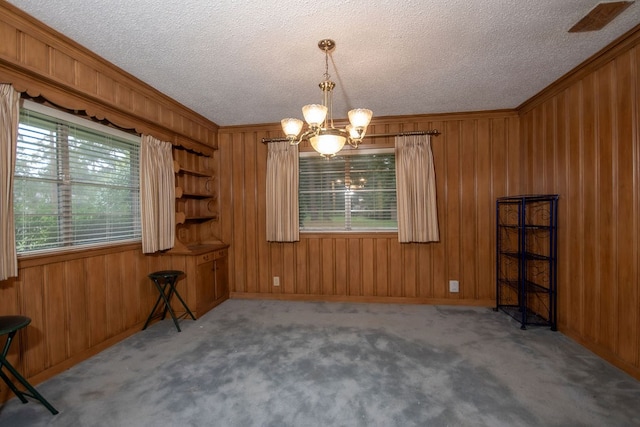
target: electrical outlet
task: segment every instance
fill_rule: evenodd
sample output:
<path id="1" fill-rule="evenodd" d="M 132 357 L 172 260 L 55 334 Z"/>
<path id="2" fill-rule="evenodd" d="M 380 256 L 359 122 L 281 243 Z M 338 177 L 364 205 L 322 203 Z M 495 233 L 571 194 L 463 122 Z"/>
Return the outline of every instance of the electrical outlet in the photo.
<path id="1" fill-rule="evenodd" d="M 459 281 L 455 280 L 450 280 L 449 283 L 449 292 L 452 293 L 458 293 L 459 291 Z"/>
<path id="2" fill-rule="evenodd" d="M 274 276 L 273 279 L 273 286 L 277 287 L 280 286 L 280 278 L 278 276 Z"/>

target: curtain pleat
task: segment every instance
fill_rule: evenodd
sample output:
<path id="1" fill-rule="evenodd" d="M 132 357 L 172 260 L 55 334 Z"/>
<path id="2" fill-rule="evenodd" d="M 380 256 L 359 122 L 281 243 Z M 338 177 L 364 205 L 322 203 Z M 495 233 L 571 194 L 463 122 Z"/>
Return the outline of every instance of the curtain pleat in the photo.
<path id="1" fill-rule="evenodd" d="M 299 208 L 298 195 L 299 177 L 298 146 L 289 144 L 286 140 L 281 142 L 272 142 L 268 144 L 266 191 L 266 227 L 267 241 L 280 242 L 291 242 L 299 240 Z"/>
<path id="2" fill-rule="evenodd" d="M 437 214 L 435 172 L 429 135 L 408 135 L 395 138 L 396 163 L 397 206 L 398 214 L 398 238 L 400 242 L 433 242 L 439 240 L 439 234 Z"/>
<path id="3" fill-rule="evenodd" d="M 16 277 L 18 273 L 15 239 L 15 230 L 13 206 L 13 190 L 16 156 L 17 138 L 19 121 L 20 95 L 10 84 L 0 84 L 0 215 L 0 280 L 5 280 L 11 277 Z"/>
<path id="4" fill-rule="evenodd" d="M 140 159 L 140 189 L 142 249 L 144 254 L 173 248 L 175 240 L 175 177 L 173 168 L 172 145 L 168 142 L 161 141 L 149 135 L 143 135 L 141 140 Z"/>

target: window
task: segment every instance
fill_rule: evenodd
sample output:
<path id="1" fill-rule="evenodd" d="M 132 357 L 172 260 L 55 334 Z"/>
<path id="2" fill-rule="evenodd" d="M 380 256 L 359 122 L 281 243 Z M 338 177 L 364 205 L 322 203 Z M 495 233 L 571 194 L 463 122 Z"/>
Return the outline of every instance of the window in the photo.
<path id="1" fill-rule="evenodd" d="M 331 159 L 326 159 L 314 153 L 302 153 L 300 159 L 300 171 L 299 194 L 300 216 L 299 221 L 301 231 L 397 231 L 395 163 L 394 149 L 347 152 L 343 152 Z"/>
<path id="2" fill-rule="evenodd" d="M 140 241 L 139 184 L 139 137 L 104 126 L 30 102 L 26 102 L 21 110 L 18 137 L 14 189 L 14 208 L 17 252 L 22 253 L 124 241 Z"/>

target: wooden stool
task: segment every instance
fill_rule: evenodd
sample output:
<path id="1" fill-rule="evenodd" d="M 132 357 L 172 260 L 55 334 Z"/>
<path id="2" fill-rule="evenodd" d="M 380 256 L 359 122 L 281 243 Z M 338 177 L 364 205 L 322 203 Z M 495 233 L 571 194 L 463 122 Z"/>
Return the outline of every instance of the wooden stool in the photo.
<path id="1" fill-rule="evenodd" d="M 58 414 L 58 411 L 30 384 L 9 362 L 6 358 L 12 341 L 18 330 L 23 328 L 30 324 L 31 319 L 24 316 L 15 315 L 11 316 L 0 316 L 0 335 L 8 335 L 4 348 L 0 356 L 0 376 L 9 387 L 24 404 L 28 402 L 25 396 L 39 400 L 53 415 Z M 20 391 L 7 375 L 1 370 L 5 367 L 29 392 Z"/>
<path id="2" fill-rule="evenodd" d="M 195 317 L 179 294 L 175 286 L 177 279 L 185 273 L 177 270 L 167 270 L 165 271 L 160 271 L 149 274 L 148 277 L 152 280 L 160 294 L 149 316 L 146 321 L 142 330 L 146 329 L 156 310 L 161 301 L 164 301 L 165 305 L 161 319 L 165 318 L 167 312 L 168 310 L 178 331 L 181 332 L 177 319 L 173 310 L 170 305 L 170 300 L 174 293 L 186 310 L 185 317 L 187 313 L 195 321 Z"/>

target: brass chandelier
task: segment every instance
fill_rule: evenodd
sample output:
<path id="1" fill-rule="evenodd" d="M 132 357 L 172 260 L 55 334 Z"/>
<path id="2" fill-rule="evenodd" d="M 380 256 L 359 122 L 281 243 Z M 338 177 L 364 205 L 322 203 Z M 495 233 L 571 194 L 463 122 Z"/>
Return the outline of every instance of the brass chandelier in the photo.
<path id="1" fill-rule="evenodd" d="M 303 128 L 303 121 L 296 118 L 286 118 L 281 121 L 283 131 L 292 145 L 296 145 L 304 140 L 308 140 L 313 148 L 324 157 L 332 157 L 343 148 L 347 142 L 356 149 L 365 135 L 373 113 L 368 109 L 353 109 L 348 112 L 350 124 L 343 128 L 336 128 L 333 123 L 332 110 L 332 92 L 336 84 L 331 80 L 328 71 L 329 54 L 335 47 L 335 42 L 330 39 L 324 39 L 318 42 L 318 47 L 325 53 L 325 71 L 323 75 L 323 80 L 319 85 L 323 93 L 322 104 L 310 104 L 302 107 L 303 116 L 308 126 L 307 130 L 298 137 Z"/>

